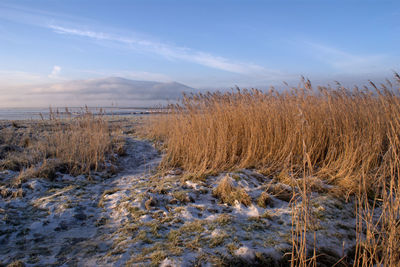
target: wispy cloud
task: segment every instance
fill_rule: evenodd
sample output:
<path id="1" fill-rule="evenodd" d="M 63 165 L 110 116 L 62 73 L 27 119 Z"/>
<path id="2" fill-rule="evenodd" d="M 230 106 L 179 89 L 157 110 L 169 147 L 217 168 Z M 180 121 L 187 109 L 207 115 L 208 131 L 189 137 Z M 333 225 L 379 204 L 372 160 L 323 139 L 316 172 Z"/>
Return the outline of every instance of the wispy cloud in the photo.
<path id="1" fill-rule="evenodd" d="M 270 69 L 255 63 L 239 61 L 207 52 L 185 47 L 181 45 L 174 45 L 164 42 L 153 41 L 155 40 L 136 33 L 129 30 L 109 28 L 105 25 L 99 25 L 98 22 L 85 18 L 73 16 L 61 13 L 54 13 L 42 10 L 10 5 L 5 5 L 0 3 L 0 18 L 18 23 L 22 23 L 44 28 L 50 29 L 56 33 L 80 37 L 98 41 L 102 41 L 106 44 L 114 43 L 136 51 L 161 56 L 169 60 L 179 60 L 193 63 L 208 67 L 246 76 L 253 78 L 259 78 L 271 80 L 282 79 L 283 74 L 279 71 L 274 69 Z M 92 29 L 99 29 L 99 27 L 108 29 L 100 31 Z"/>
<path id="2" fill-rule="evenodd" d="M 277 74 L 278 72 L 268 69 L 256 64 L 244 62 L 239 62 L 228 59 L 224 57 L 213 55 L 209 53 L 188 48 L 170 45 L 154 41 L 129 37 L 126 37 L 109 33 L 73 28 L 64 27 L 54 24 L 47 26 L 58 34 L 64 34 L 78 36 L 96 40 L 110 41 L 126 45 L 128 47 L 154 54 L 160 55 L 168 59 L 182 60 L 213 68 L 240 74 L 254 75 L 258 75 L 262 74 L 266 75 L 271 74 Z"/>
<path id="3" fill-rule="evenodd" d="M 314 57 L 315 57 L 329 65 L 333 68 L 343 72 L 360 73 L 367 73 L 377 71 L 377 70 L 382 71 L 386 65 L 387 68 L 389 64 L 385 64 L 386 55 L 382 54 L 371 54 L 365 55 L 352 53 L 339 49 L 335 47 L 323 44 L 311 42 L 306 42 L 307 45 L 312 49 Z"/>

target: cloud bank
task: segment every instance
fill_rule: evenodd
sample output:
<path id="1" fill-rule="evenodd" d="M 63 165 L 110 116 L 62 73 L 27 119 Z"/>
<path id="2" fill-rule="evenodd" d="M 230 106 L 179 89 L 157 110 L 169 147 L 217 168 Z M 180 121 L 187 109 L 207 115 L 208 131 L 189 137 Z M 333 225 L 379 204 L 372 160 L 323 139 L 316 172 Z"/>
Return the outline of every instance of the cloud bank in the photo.
<path id="1" fill-rule="evenodd" d="M 39 107 L 56 106 L 60 107 L 67 106 L 108 106 L 115 105 L 123 107 L 149 107 L 176 101 L 181 96 L 183 92 L 190 92 L 195 90 L 187 86 L 176 82 L 168 82 L 164 83 L 160 82 L 140 81 L 131 80 L 117 77 L 108 78 L 85 80 L 30 86 L 23 86 L 0 89 L 0 107 Z"/>

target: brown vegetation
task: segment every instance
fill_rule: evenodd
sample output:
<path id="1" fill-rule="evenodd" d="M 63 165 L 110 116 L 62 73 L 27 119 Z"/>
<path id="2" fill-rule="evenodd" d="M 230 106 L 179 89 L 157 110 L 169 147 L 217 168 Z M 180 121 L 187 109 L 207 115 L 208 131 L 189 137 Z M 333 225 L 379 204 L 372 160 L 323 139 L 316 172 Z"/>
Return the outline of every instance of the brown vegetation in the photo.
<path id="1" fill-rule="evenodd" d="M 145 130 L 147 136 L 160 141 L 166 149 L 163 166 L 170 167 L 179 167 L 198 176 L 240 168 L 257 168 L 265 174 L 281 178 L 299 189 L 302 200 L 302 208 L 294 213 L 294 224 L 302 225 L 294 229 L 293 261 L 300 265 L 315 264 L 315 249 L 310 261 L 306 256 L 306 239 L 307 226 L 313 219 L 309 217 L 307 200 L 311 186 L 306 183 L 316 177 L 326 183 L 333 185 L 338 196 L 353 197 L 357 198 L 357 247 L 353 265 L 370 265 L 379 263 L 388 266 L 396 266 L 400 261 L 400 186 L 399 182 L 400 164 L 400 101 L 399 92 L 389 81 L 378 88 L 371 82 L 370 87 L 347 89 L 339 85 L 335 88 L 327 87 L 319 87 L 315 90 L 309 81 L 304 80 L 302 85 L 285 92 L 270 91 L 266 93 L 255 89 L 221 93 L 217 92 L 185 96 L 180 104 L 173 106 L 169 114 L 151 118 Z M 395 73 L 395 77 L 400 83 L 400 76 Z"/>
<path id="2" fill-rule="evenodd" d="M 235 201 L 238 201 L 238 203 L 241 203 L 248 207 L 252 202 L 251 199 L 244 189 L 239 186 L 234 186 L 232 182 L 232 178 L 228 177 L 230 176 L 226 176 L 220 180 L 217 186 L 213 191 L 213 195 L 221 200 L 221 202 L 226 203 L 231 205 L 235 204 Z"/>
<path id="3" fill-rule="evenodd" d="M 87 113 L 82 116 L 71 121 L 70 123 L 64 124 L 60 121 L 55 123 L 55 130 L 46 136 L 47 145 L 44 151 L 67 165 L 68 171 L 73 174 L 89 173 L 90 169 L 96 171 L 103 169 L 106 161 L 106 156 L 112 152 L 112 139 L 110 130 L 107 122 L 101 117 L 96 117 L 89 113 Z"/>
<path id="4" fill-rule="evenodd" d="M 118 139 L 116 133 L 110 126 L 106 119 L 101 116 L 96 116 L 87 111 L 77 117 L 73 117 L 63 119 L 53 114 L 50 120 L 44 120 L 40 122 L 28 123 L 27 126 L 19 126 L 15 123 L 10 127 L 4 127 L 1 131 L 1 137 L 0 144 L 3 152 L 0 156 L 0 168 L 15 170 L 20 172 L 17 182 L 28 178 L 39 177 L 51 179 L 55 178 L 57 172 L 68 173 L 74 175 L 87 174 L 88 176 L 91 172 L 105 170 L 107 166 L 112 166 L 109 161 L 112 160 L 112 152 L 122 153 L 122 140 Z"/>
<path id="5" fill-rule="evenodd" d="M 203 173 L 229 170 L 235 168 L 248 168 L 255 167 L 263 170 L 267 174 L 276 174 L 286 170 L 302 173 L 304 153 L 310 156 L 305 167 L 313 170 L 313 174 L 325 179 L 331 183 L 340 184 L 345 191 L 353 193 L 357 191 L 363 173 L 372 178 L 366 181 L 368 189 L 373 188 L 377 181 L 374 176 L 384 175 L 384 171 L 393 160 L 391 153 L 393 146 L 390 142 L 390 135 L 397 135 L 396 123 L 400 109 L 400 99 L 390 90 L 385 87 L 374 91 L 355 89 L 351 91 L 341 87 L 337 89 L 319 87 L 317 91 L 313 90 L 310 83 L 306 82 L 304 87 L 281 93 L 272 90 L 267 93 L 254 89 L 223 93 L 218 92 L 185 96 L 181 104 L 175 105 L 169 115 L 162 115 L 153 119 L 147 136 L 162 140 L 167 148 L 164 165 L 183 168 L 188 171 L 199 174 Z"/>

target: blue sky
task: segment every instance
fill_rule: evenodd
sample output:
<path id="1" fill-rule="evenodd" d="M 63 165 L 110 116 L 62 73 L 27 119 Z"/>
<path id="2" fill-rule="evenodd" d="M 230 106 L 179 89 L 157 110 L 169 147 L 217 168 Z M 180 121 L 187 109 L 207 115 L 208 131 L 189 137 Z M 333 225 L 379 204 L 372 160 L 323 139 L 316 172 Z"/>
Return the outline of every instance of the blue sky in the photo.
<path id="1" fill-rule="evenodd" d="M 400 5 L 398 1 L 328 1 L 240 1 L 230 0 L 206 1 L 133 0 L 129 1 L 49 0 L 14 1 L 2 0 L 0 4 L 0 87 L 59 82 L 115 76 L 138 80 L 177 81 L 195 88 L 220 88 L 238 85 L 244 87 L 264 87 L 285 81 L 297 82 L 302 75 L 321 82 L 334 80 L 356 82 L 391 76 L 393 70 L 400 71 L 399 55 L 400 31 Z"/>

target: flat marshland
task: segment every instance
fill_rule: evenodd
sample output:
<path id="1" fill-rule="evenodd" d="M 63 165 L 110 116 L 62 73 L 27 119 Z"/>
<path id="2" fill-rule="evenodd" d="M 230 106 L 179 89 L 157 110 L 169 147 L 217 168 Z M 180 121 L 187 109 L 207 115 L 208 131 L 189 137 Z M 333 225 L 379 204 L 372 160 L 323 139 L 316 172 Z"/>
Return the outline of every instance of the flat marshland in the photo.
<path id="1" fill-rule="evenodd" d="M 322 87 L 314 88 L 305 79 L 301 86 L 281 92 L 274 91 L 244 90 L 187 95 L 177 104 L 170 106 L 168 113 L 133 119 L 110 120 L 89 114 L 67 120 L 57 119 L 33 122 L 3 122 L 0 131 L 0 191 L 0 264 L 51 265 L 94 265 L 233 266 L 378 266 L 398 266 L 400 259 L 400 190 L 398 177 L 400 164 L 400 100 L 397 87 L 391 83 L 354 89 Z"/>

